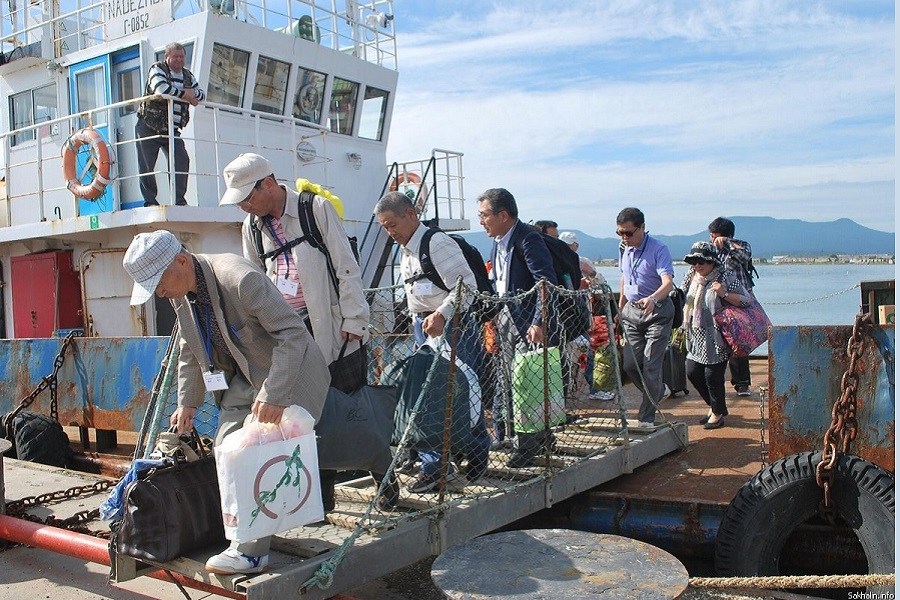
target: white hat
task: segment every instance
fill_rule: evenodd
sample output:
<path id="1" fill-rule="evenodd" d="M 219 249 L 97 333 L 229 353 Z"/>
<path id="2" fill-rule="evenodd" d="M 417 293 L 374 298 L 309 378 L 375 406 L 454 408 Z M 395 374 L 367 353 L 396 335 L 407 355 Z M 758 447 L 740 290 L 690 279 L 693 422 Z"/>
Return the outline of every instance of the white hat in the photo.
<path id="1" fill-rule="evenodd" d="M 559 239 L 565 243 L 570 245 L 574 243 L 578 243 L 578 239 L 576 233 L 571 231 L 566 231 L 559 234 Z"/>
<path id="2" fill-rule="evenodd" d="M 220 201 L 219 205 L 235 205 L 246 199 L 250 194 L 257 182 L 274 173 L 271 163 L 265 158 L 255 153 L 244 153 L 228 164 L 223 171 L 223 175 L 227 189 Z"/>
<path id="3" fill-rule="evenodd" d="M 149 233 L 141 233 L 135 236 L 125 254 L 123 261 L 123 266 L 135 282 L 130 303 L 132 305 L 139 305 L 145 303 L 154 293 L 164 272 L 173 262 L 175 258 L 182 250 L 182 245 L 172 233 L 162 230 Z"/>

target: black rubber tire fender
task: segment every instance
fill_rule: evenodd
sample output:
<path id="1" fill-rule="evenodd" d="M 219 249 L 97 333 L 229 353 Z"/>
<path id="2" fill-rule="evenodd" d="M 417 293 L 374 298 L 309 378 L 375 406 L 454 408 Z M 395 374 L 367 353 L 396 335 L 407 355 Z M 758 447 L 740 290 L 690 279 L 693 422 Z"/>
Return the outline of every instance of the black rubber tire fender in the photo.
<path id="1" fill-rule="evenodd" d="M 23 412 L 15 417 L 13 425 L 16 453 L 19 460 L 34 462 L 59 467 L 66 467 L 71 464 L 73 456 L 68 437 L 60 424 L 49 416 L 31 412 Z"/>
<path id="2" fill-rule="evenodd" d="M 820 459 L 821 453 L 807 452 L 788 456 L 772 463 L 763 469 L 742 487 L 729 506 L 718 530 L 715 547 L 715 569 L 719 576 L 750 576 L 779 575 L 779 558 L 786 540 L 797 527 L 816 516 L 823 493 L 816 483 L 815 468 Z M 895 509 L 894 476 L 877 465 L 856 456 L 841 454 L 835 465 L 835 483 L 833 492 L 840 517 L 856 535 L 865 553 L 870 574 L 894 573 L 894 533 Z M 869 591 L 891 591 L 885 587 Z"/>

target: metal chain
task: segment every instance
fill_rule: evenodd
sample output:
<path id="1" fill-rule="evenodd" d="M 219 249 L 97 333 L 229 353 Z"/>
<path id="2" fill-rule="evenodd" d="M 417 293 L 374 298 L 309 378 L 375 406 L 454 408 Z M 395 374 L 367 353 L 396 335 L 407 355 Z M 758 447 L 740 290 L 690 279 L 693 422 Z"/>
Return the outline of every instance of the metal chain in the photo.
<path id="1" fill-rule="evenodd" d="M 759 402 L 760 424 L 761 458 L 762 467 L 765 467 L 768 463 L 769 454 L 766 439 L 767 426 L 765 400 L 768 396 L 768 386 L 759 386 Z"/>
<path id="2" fill-rule="evenodd" d="M 89 535 L 102 538 L 109 538 L 109 531 L 91 531 L 86 524 L 100 517 L 99 508 L 90 510 L 80 511 L 65 519 L 60 519 L 52 515 L 43 519 L 27 513 L 26 509 L 51 502 L 73 499 L 85 495 L 90 495 L 104 492 L 115 486 L 116 482 L 106 481 L 98 481 L 93 484 L 78 486 L 69 489 L 42 494 L 37 496 L 27 497 L 7 503 L 5 512 L 8 516 L 47 525 L 70 530 Z"/>
<path id="3" fill-rule="evenodd" d="M 766 306 L 775 305 L 795 305 L 815 302 L 832 298 L 851 291 L 860 287 L 861 284 L 857 283 L 850 287 L 822 296 L 814 298 L 794 301 L 787 301 L 779 302 L 766 300 Z"/>
<path id="4" fill-rule="evenodd" d="M 12 424 L 15 417 L 26 408 L 30 406 L 45 389 L 50 389 L 50 416 L 58 422 L 57 381 L 58 373 L 64 363 L 65 353 L 74 338 L 78 332 L 74 330 L 68 333 L 64 339 L 61 347 L 54 361 L 54 368 L 51 374 L 44 376 L 34 390 L 20 401 L 20 405 L 4 417 L 3 423 L 8 439 L 12 440 Z"/>
<path id="5" fill-rule="evenodd" d="M 824 436 L 824 444 L 820 462 L 816 467 L 816 482 L 823 490 L 823 500 L 820 506 L 820 515 L 834 526 L 837 516 L 837 508 L 834 503 L 832 495 L 835 479 L 833 468 L 837 461 L 839 453 L 849 453 L 850 444 L 857 438 L 857 393 L 859 386 L 858 364 L 862 355 L 864 347 L 863 330 L 872 327 L 871 315 L 860 313 L 856 318 L 850 338 L 848 339 L 846 353 L 849 363 L 841 381 L 841 394 L 832 409 L 832 421 Z"/>

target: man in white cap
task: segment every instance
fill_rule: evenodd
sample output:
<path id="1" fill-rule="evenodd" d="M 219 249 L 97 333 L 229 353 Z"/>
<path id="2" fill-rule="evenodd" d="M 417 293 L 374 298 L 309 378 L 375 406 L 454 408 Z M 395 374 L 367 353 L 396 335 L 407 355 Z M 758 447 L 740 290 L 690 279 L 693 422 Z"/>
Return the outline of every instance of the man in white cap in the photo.
<path id="1" fill-rule="evenodd" d="M 352 393 L 365 384 L 363 375 L 368 362 L 364 344 L 368 335 L 369 306 L 364 295 L 360 268 L 335 207 L 324 197 L 316 195 L 310 201 L 311 211 L 301 211 L 300 194 L 276 181 L 271 163 L 258 153 L 243 153 L 223 169 L 226 190 L 219 205 L 235 205 L 248 214 L 242 226 L 243 256 L 262 267 L 288 303 L 306 323 L 331 371 L 333 386 L 345 393 Z M 326 512 L 333 508 L 335 471 L 321 470 L 320 475 Z M 320 235 L 320 241 L 306 236 L 300 219 L 310 215 Z"/>
<path id="2" fill-rule="evenodd" d="M 143 304 L 154 294 L 171 301 L 179 322 L 178 406 L 169 421 L 180 433 L 191 430 L 197 408 L 203 406 L 205 393 L 211 391 L 220 410 L 216 445 L 229 433 L 241 427 L 250 411 L 263 423 L 278 423 L 285 408 L 293 403 L 302 406 L 317 420 L 321 414 L 330 380 L 323 356 L 308 334 L 303 322 L 285 301 L 270 280 L 246 259 L 232 254 L 214 255 L 192 254 L 183 249 L 177 238 L 167 230 L 136 235 L 124 257 L 123 266 L 135 282 L 131 299 L 131 305 Z M 206 570 L 218 574 L 257 573 L 267 569 L 270 537 L 249 542 L 236 544 L 206 561 Z"/>

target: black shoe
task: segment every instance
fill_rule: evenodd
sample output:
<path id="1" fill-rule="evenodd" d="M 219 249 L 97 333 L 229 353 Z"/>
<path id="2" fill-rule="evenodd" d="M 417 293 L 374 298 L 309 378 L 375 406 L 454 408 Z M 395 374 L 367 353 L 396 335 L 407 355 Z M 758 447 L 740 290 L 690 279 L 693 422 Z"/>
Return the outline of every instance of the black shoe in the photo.
<path id="1" fill-rule="evenodd" d="M 182 200 L 180 201 L 176 201 L 175 205 L 180 206 L 187 206 L 187 204 L 186 200 Z"/>
<path id="2" fill-rule="evenodd" d="M 159 206 L 159 203 L 156 201 L 144 201 L 144 207 L 157 206 Z"/>
<path id="3" fill-rule="evenodd" d="M 404 474 L 415 474 L 418 470 L 417 459 L 410 457 L 403 461 L 396 469 L 397 472 Z"/>
<path id="4" fill-rule="evenodd" d="M 395 508 L 399 500 L 400 494 L 400 486 L 396 476 L 391 476 L 389 482 L 385 485 L 383 490 L 378 496 L 376 500 L 376 506 L 380 511 L 388 512 Z M 376 475 L 372 474 L 376 482 L 376 486 L 379 485 L 382 479 Z"/>
<path id="5" fill-rule="evenodd" d="M 715 429 L 721 428 L 725 425 L 724 416 L 719 418 L 719 420 L 715 422 L 708 422 L 704 425 L 704 429 L 710 430 Z"/>
<path id="6" fill-rule="evenodd" d="M 699 420 L 699 424 L 704 425 L 705 425 L 708 423 L 710 416 L 708 415 Z"/>
<path id="7" fill-rule="evenodd" d="M 531 458 L 528 458 L 521 454 L 516 452 L 507 460 L 506 466 L 510 468 L 527 468 L 536 466 L 534 462 Z"/>

